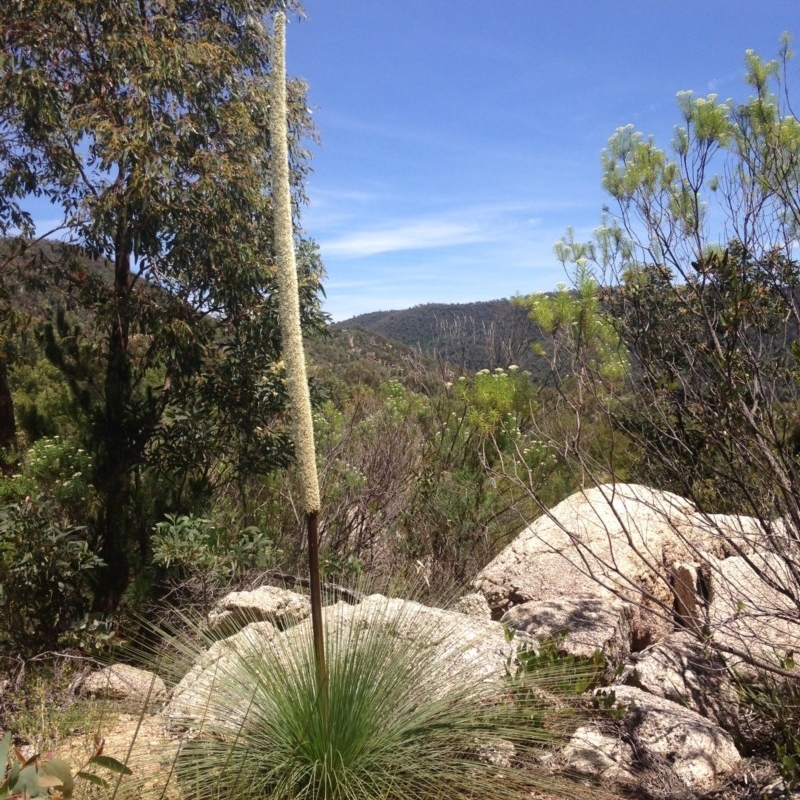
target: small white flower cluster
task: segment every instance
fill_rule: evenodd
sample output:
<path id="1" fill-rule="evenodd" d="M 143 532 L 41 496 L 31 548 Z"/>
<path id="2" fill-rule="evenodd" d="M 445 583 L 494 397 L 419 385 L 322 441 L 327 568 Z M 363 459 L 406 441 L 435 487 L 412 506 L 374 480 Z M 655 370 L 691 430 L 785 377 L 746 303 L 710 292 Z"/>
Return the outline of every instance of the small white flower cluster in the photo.
<path id="1" fill-rule="evenodd" d="M 82 448 L 75 449 L 56 435 L 38 440 L 28 451 L 26 459 L 26 471 L 38 482 L 40 490 L 46 491 L 51 489 L 59 501 L 72 505 L 86 502 L 89 489 L 87 478 L 92 466 L 91 456 Z"/>

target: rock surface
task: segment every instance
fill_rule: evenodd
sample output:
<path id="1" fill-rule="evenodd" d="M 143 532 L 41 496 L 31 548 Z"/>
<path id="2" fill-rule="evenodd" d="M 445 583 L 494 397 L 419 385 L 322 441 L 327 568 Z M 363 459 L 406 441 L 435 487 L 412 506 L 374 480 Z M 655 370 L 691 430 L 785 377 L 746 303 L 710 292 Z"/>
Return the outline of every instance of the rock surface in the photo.
<path id="1" fill-rule="evenodd" d="M 268 621 L 278 628 L 282 629 L 294 624 L 310 615 L 310 601 L 308 597 L 282 588 L 270 586 L 263 586 L 254 590 L 248 591 L 231 592 L 219 601 L 209 615 L 208 619 L 209 627 L 213 630 L 223 630 L 227 633 L 231 633 L 253 622 Z"/>
<path id="2" fill-rule="evenodd" d="M 572 495 L 528 527 L 485 568 L 478 575 L 474 586 L 486 596 L 495 614 L 500 616 L 512 606 L 531 601 L 545 601 L 578 595 L 595 597 L 605 605 L 617 597 L 629 603 L 631 617 L 631 641 L 634 651 L 661 638 L 672 629 L 673 592 L 665 566 L 678 561 L 694 561 L 698 552 L 725 554 L 714 532 L 699 530 L 690 538 L 679 533 L 691 527 L 696 510 L 691 502 L 675 495 L 632 484 L 602 486 Z"/>
<path id="3" fill-rule="evenodd" d="M 674 702 L 730 730 L 738 726 L 736 710 L 738 700 L 735 689 L 720 656 L 701 644 L 694 635 L 684 631 L 676 631 L 650 649 L 636 661 L 635 668 L 627 682 L 648 693 Z"/>
<path id="4" fill-rule="evenodd" d="M 654 696 L 634 687 L 622 686 L 614 688 L 616 701 L 628 707 L 615 735 L 612 728 L 602 730 L 594 724 L 578 728 L 562 754 L 572 768 L 601 780 L 648 785 L 672 786 L 677 791 L 705 792 L 717 786 L 740 766 L 742 760 L 729 734 L 720 727 L 696 713 L 668 700 Z"/>
<path id="5" fill-rule="evenodd" d="M 477 619 L 490 620 L 492 616 L 490 607 L 484 595 L 478 592 L 474 592 L 464 596 L 454 603 L 450 610 L 458 612 Z"/>
<path id="6" fill-rule="evenodd" d="M 529 602 L 512 607 L 502 616 L 501 623 L 516 631 L 523 632 L 539 640 L 548 639 L 556 641 L 559 653 L 592 658 L 597 651 L 603 654 L 610 679 L 630 656 L 629 610 L 617 602 L 605 600 L 595 594 Z"/>
<path id="7" fill-rule="evenodd" d="M 153 672 L 123 664 L 117 664 L 89 674 L 80 687 L 81 694 L 119 701 L 140 706 L 144 703 L 151 707 L 164 699 L 166 695 L 166 687 L 164 681 Z"/>
<path id="8" fill-rule="evenodd" d="M 323 610 L 328 642 L 370 641 L 371 632 L 382 631 L 402 647 L 416 648 L 438 679 L 422 685 L 418 702 L 435 700 L 451 686 L 468 680 L 503 686 L 518 645 L 554 639 L 560 652 L 590 658 L 599 649 L 608 665 L 605 678 L 625 712 L 618 723 L 608 720 L 579 728 L 560 756 L 571 768 L 605 783 L 627 784 L 628 790 L 685 797 L 716 790 L 742 765 L 731 732 L 741 735 L 743 719 L 738 695 L 726 667 L 738 663 L 731 653 L 748 653 L 765 662 L 785 666 L 788 650 L 800 651 L 800 588 L 787 562 L 765 548 L 785 529 L 780 522 L 764 525 L 752 518 L 701 514 L 685 498 L 635 485 L 601 486 L 570 497 L 527 528 L 477 576 L 474 592 L 445 611 L 411 602 L 372 594 L 356 605 L 338 603 Z M 284 590 L 268 589 L 226 596 L 216 613 L 215 624 L 240 630 L 206 650 L 176 687 L 165 713 L 191 727 L 202 717 L 237 723 L 248 703 L 216 705 L 219 687 L 238 678 L 243 664 L 264 661 L 281 669 L 310 663 L 311 627 L 307 598 Z M 478 757 L 511 764 L 515 754 L 500 739 Z M 750 681 L 764 674 L 751 667 Z M 510 642 L 505 626 L 518 633 Z"/>
<path id="9" fill-rule="evenodd" d="M 172 691 L 172 695 L 163 713 L 170 720 L 182 722 L 197 722 L 207 719 L 215 719 L 213 699 L 219 683 L 236 670 L 242 655 L 267 649 L 278 634 L 274 626 L 269 621 L 251 623 L 232 636 L 215 642 L 206 650 L 200 653 L 196 661 Z"/>
<path id="10" fill-rule="evenodd" d="M 567 746 L 562 750 L 562 758 L 568 763 L 570 768 L 580 773 L 592 776 L 600 781 L 630 784 L 635 781 L 634 753 L 632 747 L 619 736 L 612 735 L 591 726 L 582 726 L 576 730 Z"/>
<path id="11" fill-rule="evenodd" d="M 714 645 L 725 651 L 746 653 L 767 664 L 785 666 L 785 658 L 789 652 L 800 653 L 800 586 L 786 561 L 773 553 L 757 552 L 744 556 L 731 557 L 720 560 L 708 557 L 712 586 L 712 596 L 709 604 L 708 627 L 712 633 Z"/>

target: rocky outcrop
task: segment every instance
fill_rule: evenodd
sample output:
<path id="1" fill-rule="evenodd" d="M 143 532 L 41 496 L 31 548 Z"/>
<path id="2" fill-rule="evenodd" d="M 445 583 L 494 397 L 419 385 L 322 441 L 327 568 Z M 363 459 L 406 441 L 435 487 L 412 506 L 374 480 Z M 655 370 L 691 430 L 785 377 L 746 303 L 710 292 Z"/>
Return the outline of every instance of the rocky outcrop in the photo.
<path id="1" fill-rule="evenodd" d="M 253 622 L 266 621 L 281 629 L 289 627 L 310 615 L 310 601 L 308 597 L 279 587 L 263 586 L 251 591 L 231 592 L 221 599 L 210 613 L 208 619 L 209 627 L 213 630 L 220 630 L 230 634 Z"/>
<path id="2" fill-rule="evenodd" d="M 518 642 L 509 640 L 504 626 L 491 620 L 467 616 L 459 612 L 427 607 L 415 602 L 371 594 L 356 605 L 341 602 L 324 608 L 324 626 L 329 642 L 346 642 L 353 636 L 369 642 L 369 632 L 374 629 L 388 630 L 396 641 L 418 649 L 443 676 L 451 675 L 453 682 L 463 681 L 467 676 L 475 682 L 504 681 Z M 298 664 L 311 649 L 311 619 L 306 619 L 280 633 L 268 622 L 252 623 L 233 635 L 214 644 L 203 653 L 192 668 L 176 687 L 164 714 L 171 719 L 189 724 L 199 719 L 214 720 L 216 712 L 215 693 L 223 681 L 241 669 L 248 660 L 270 658 Z M 449 689 L 445 678 L 431 681 L 430 691 L 444 693 Z M 229 714 L 229 705 L 221 713 Z"/>
<path id="3" fill-rule="evenodd" d="M 272 623 L 265 621 L 251 623 L 232 636 L 215 642 L 206 650 L 199 653 L 196 661 L 174 688 L 169 701 L 163 713 L 170 721 L 183 723 L 198 722 L 207 719 L 215 719 L 213 699 L 219 682 L 238 668 L 242 658 L 251 653 L 257 653 L 266 649 L 278 634 Z"/>
<path id="4" fill-rule="evenodd" d="M 766 663 L 779 664 L 790 651 L 800 652 L 800 590 L 797 579 L 797 560 L 786 555 L 794 545 L 782 521 L 766 523 L 747 517 L 700 514 L 689 500 L 636 485 L 600 486 L 571 496 L 531 524 L 478 575 L 474 586 L 485 595 L 495 617 L 535 635 L 562 632 L 566 644 L 600 648 L 615 663 L 629 652 L 639 652 L 681 628 L 711 640 L 715 648 Z M 769 545 L 781 547 L 780 551 L 764 549 Z M 620 643 L 627 631 L 629 642 Z"/>
<path id="5" fill-rule="evenodd" d="M 654 491 L 641 485 L 602 486 L 575 494 L 538 519 L 526 529 L 478 575 L 474 586 L 486 596 L 496 616 L 500 616 L 513 606 L 532 601 L 546 601 L 576 596 L 593 597 L 604 606 L 620 598 L 629 608 L 632 649 L 637 650 L 661 638 L 672 629 L 673 592 L 666 567 L 678 561 L 693 561 L 698 551 L 723 555 L 724 551 L 713 532 L 699 530 L 690 540 L 679 533 L 690 525 L 696 510 L 691 502 L 670 493 Z"/>
<path id="6" fill-rule="evenodd" d="M 800 658 L 796 667 L 790 654 L 800 652 L 800 547 L 785 521 L 700 513 L 689 500 L 636 485 L 605 485 L 574 494 L 530 525 L 478 575 L 474 587 L 486 596 L 494 617 L 536 639 L 554 638 L 560 651 L 582 657 L 601 651 L 608 668 L 605 677 L 616 696 L 628 706 L 622 728 L 616 735 L 607 728 L 583 727 L 562 754 L 573 767 L 600 779 L 675 787 L 675 793 L 707 791 L 735 769 L 740 760 L 731 734 L 746 746 L 764 745 L 753 738 L 752 711 L 742 708 L 740 680 L 774 689 L 783 680 L 800 679 Z"/>
<path id="7" fill-rule="evenodd" d="M 614 689 L 615 702 L 626 709 L 616 734 L 609 725 L 605 731 L 591 725 L 578 729 L 564 751 L 564 756 L 573 768 L 606 781 L 643 784 L 653 783 L 696 791 L 709 791 L 738 768 L 742 760 L 730 735 L 719 726 L 697 713 L 666 699 L 649 694 L 635 687 L 621 686 Z"/>
<path id="8" fill-rule="evenodd" d="M 371 595 L 357 604 L 336 603 L 324 609 L 327 641 L 346 642 L 378 630 L 389 633 L 400 646 L 419 649 L 438 677 L 420 688 L 419 702 L 436 701 L 448 685 L 469 679 L 508 690 L 507 678 L 514 672 L 516 646 L 555 642 L 557 651 L 592 660 L 600 652 L 605 666 L 604 680 L 618 705 L 619 719 L 580 727 L 555 761 L 602 781 L 644 788 L 653 796 L 689 796 L 714 790 L 742 764 L 732 733 L 748 744 L 740 732 L 740 697 L 730 671 L 732 665 L 750 680 L 759 680 L 758 663 L 776 665 L 787 672 L 789 651 L 800 652 L 800 591 L 791 561 L 769 549 L 781 535 L 791 543 L 783 522 L 765 524 L 746 517 L 702 514 L 686 499 L 636 485 L 601 486 L 570 497 L 528 527 L 477 576 L 473 592 L 447 610 L 428 608 L 414 602 Z M 216 707 L 218 682 L 252 661 L 270 657 L 277 666 L 310 651 L 312 634 L 306 599 L 293 593 L 269 588 L 225 597 L 211 623 L 237 632 L 206 650 L 174 689 L 165 714 L 189 726 L 218 714 L 244 714 L 248 705 Z M 476 757 L 508 766 L 516 759 L 512 743 L 499 739 Z"/>
<path id="9" fill-rule="evenodd" d="M 163 701 L 167 691 L 164 681 L 153 672 L 123 664 L 117 664 L 92 673 L 83 681 L 80 687 L 81 694 L 120 702 L 127 707 L 141 708 L 143 705 L 152 708 Z"/>

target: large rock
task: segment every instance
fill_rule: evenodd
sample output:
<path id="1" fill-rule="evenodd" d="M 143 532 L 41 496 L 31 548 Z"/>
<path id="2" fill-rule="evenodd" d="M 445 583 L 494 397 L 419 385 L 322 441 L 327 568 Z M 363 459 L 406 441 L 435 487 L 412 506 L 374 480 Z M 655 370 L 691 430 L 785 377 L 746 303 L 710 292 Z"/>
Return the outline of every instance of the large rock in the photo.
<path id="1" fill-rule="evenodd" d="M 220 682 L 225 680 L 237 667 L 243 655 L 251 653 L 258 653 L 267 649 L 278 634 L 274 626 L 268 621 L 250 623 L 233 636 L 215 642 L 207 649 L 199 653 L 196 661 L 173 689 L 170 700 L 163 713 L 168 719 L 179 722 L 197 722 L 201 720 L 216 719 L 213 700 Z"/>
<path id="2" fill-rule="evenodd" d="M 253 622 L 267 621 L 281 629 L 289 627 L 310 615 L 310 601 L 308 597 L 282 588 L 270 586 L 263 586 L 254 590 L 230 592 L 217 603 L 208 618 L 209 626 L 212 630 L 222 630 L 229 634 Z"/>
<path id="3" fill-rule="evenodd" d="M 450 610 L 472 617 L 485 620 L 490 620 L 492 615 L 491 610 L 484 595 L 478 592 L 473 592 L 462 597 L 453 604 Z"/>
<path id="4" fill-rule="evenodd" d="M 496 616 L 500 616 L 513 606 L 532 601 L 547 601 L 579 595 L 595 597 L 598 602 L 609 603 L 617 596 L 629 604 L 632 649 L 638 650 L 663 637 L 673 628 L 673 595 L 669 566 L 676 562 L 696 562 L 701 553 L 726 555 L 723 539 L 713 525 L 704 525 L 691 502 L 672 494 L 630 484 L 601 486 L 575 494 L 538 519 L 526 529 L 481 572 L 475 582 L 475 587 L 485 595 Z"/>
<path id="5" fill-rule="evenodd" d="M 614 689 L 616 701 L 627 707 L 622 722 L 624 733 L 616 737 L 592 727 L 579 729 L 564 752 L 575 768 L 593 773 L 600 778 L 629 780 L 632 775 L 639 781 L 655 778 L 668 785 L 675 782 L 692 791 L 707 791 L 716 787 L 740 765 L 741 759 L 730 735 L 720 727 L 699 714 L 668 700 L 651 695 L 635 687 L 619 686 Z M 596 745 L 600 751 L 592 758 L 589 748 Z"/>
<path id="6" fill-rule="evenodd" d="M 157 675 L 149 671 L 124 664 L 117 664 L 92 673 L 80 685 L 80 694 L 119 701 L 125 706 L 134 706 L 140 709 L 143 704 L 152 707 L 163 700 L 166 695 L 166 687 L 163 680 Z"/>
<path id="7" fill-rule="evenodd" d="M 624 722 L 636 750 L 652 763 L 670 765 L 675 774 L 688 788 L 702 790 L 711 789 L 739 766 L 741 759 L 730 734 L 710 720 L 691 710 L 671 701 L 648 694 L 634 687 L 621 686 L 615 688 L 616 699 L 628 707 Z"/>

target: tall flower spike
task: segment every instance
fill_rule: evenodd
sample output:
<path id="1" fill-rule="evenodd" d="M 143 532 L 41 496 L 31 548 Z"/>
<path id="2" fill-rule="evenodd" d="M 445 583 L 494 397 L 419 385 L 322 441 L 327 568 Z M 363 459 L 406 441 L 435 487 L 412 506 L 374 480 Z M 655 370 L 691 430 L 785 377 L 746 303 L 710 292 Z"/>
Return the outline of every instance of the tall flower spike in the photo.
<path id="1" fill-rule="evenodd" d="M 273 91 L 269 119 L 273 164 L 273 180 L 274 232 L 279 298 L 279 316 L 295 443 L 295 454 L 302 485 L 302 503 L 307 525 L 313 641 L 317 670 L 320 704 L 324 728 L 328 723 L 328 690 L 324 648 L 318 530 L 320 503 L 313 425 L 300 318 L 300 309 L 292 221 L 289 174 L 287 108 L 286 98 L 285 37 L 286 15 L 281 10 L 275 15 L 272 78 Z"/>
<path id="2" fill-rule="evenodd" d="M 273 99 L 270 110 L 270 131 L 273 153 L 273 178 L 274 232 L 279 294 L 279 313 L 288 388 L 294 429 L 296 458 L 301 477 L 303 510 L 306 514 L 320 511 L 320 501 L 312 417 L 300 320 L 300 310 L 292 222 L 287 135 L 287 117 L 285 59 L 285 35 L 286 15 L 281 11 L 275 15 L 273 79 Z"/>

